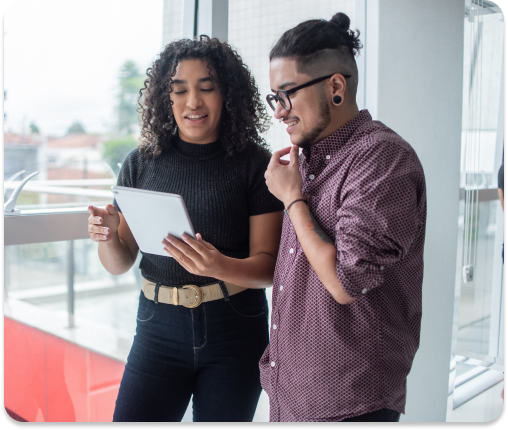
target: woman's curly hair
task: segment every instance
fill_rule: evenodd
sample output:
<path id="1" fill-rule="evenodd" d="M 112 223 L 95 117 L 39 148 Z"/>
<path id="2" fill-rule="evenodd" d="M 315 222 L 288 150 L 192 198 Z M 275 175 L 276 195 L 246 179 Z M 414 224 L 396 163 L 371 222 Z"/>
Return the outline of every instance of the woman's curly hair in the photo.
<path id="1" fill-rule="evenodd" d="M 219 134 L 222 144 L 230 156 L 243 152 L 249 146 L 258 145 L 268 150 L 267 142 L 259 135 L 268 129 L 270 121 L 253 76 L 238 54 L 230 45 L 202 34 L 198 40 L 184 39 L 169 43 L 146 73 L 148 77 L 144 82 L 144 87 L 140 91 L 138 112 L 142 115 L 141 134 L 139 150 L 145 157 L 156 157 L 172 145 L 178 130 L 172 108 L 171 95 L 173 79 L 180 61 L 190 59 L 200 59 L 207 62 L 208 69 L 215 71 L 223 101 Z"/>

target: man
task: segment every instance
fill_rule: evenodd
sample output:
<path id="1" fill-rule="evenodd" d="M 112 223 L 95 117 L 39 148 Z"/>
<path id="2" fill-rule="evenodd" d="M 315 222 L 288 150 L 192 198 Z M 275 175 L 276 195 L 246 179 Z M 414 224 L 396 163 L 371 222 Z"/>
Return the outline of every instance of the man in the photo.
<path id="1" fill-rule="evenodd" d="M 349 17 L 339 12 L 329 21 L 311 19 L 285 32 L 270 52 L 270 82 L 273 94 L 266 96 L 276 118 L 285 123 L 293 146 L 275 153 L 265 174 L 268 189 L 284 203 L 286 210 L 274 281 L 270 342 L 260 362 L 262 386 L 270 396 L 270 421 L 398 421 L 405 408 L 406 382 L 419 343 L 426 207 L 425 181 L 422 167 L 415 152 L 407 142 L 381 122 L 373 121 L 367 110 L 359 111 L 355 100 L 358 74 L 354 57 L 361 47 L 357 34 L 349 30 Z M 280 159 L 289 153 L 290 161 Z M 298 156 L 298 147 L 303 148 L 302 155 Z"/>

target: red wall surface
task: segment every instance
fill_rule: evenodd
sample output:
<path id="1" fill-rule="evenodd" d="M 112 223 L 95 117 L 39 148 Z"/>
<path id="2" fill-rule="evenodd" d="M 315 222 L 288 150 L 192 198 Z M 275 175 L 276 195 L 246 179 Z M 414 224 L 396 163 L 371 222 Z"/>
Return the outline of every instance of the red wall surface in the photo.
<path id="1" fill-rule="evenodd" d="M 104 356 L 52 335 L 5 317 L 4 322 L 4 406 L 26 421 L 65 422 L 111 422 L 119 386 L 125 364 L 119 361 Z"/>

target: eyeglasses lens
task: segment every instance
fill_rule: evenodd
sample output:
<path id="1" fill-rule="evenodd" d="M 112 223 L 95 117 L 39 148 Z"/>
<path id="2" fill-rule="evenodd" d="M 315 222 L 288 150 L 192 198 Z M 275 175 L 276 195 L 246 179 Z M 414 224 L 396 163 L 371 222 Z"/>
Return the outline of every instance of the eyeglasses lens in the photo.
<path id="1" fill-rule="evenodd" d="M 289 110 L 291 105 L 290 104 L 288 97 L 287 97 L 285 92 L 279 91 L 274 95 L 271 94 L 266 97 L 267 101 L 272 110 L 275 111 L 277 102 L 280 102 L 283 108 L 287 110 Z"/>
<path id="2" fill-rule="evenodd" d="M 281 91 L 278 91 L 277 94 L 280 102 L 283 108 L 284 108 L 287 110 L 291 109 L 290 108 L 290 102 L 285 92 Z"/>
<path id="3" fill-rule="evenodd" d="M 266 99 L 269 105 L 274 112 L 276 108 L 276 106 L 275 106 L 277 101 L 275 100 L 273 95 L 268 95 Z"/>

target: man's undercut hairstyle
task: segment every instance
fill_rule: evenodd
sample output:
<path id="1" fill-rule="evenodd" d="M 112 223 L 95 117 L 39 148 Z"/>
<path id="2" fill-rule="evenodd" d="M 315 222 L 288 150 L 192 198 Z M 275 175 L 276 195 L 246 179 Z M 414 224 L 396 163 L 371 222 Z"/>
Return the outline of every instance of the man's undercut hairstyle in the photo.
<path id="1" fill-rule="evenodd" d="M 270 61 L 277 58 L 287 58 L 297 60 L 298 73 L 303 73 L 315 78 L 329 74 L 337 73 L 351 75 L 346 81 L 348 91 L 352 100 L 356 100 L 356 92 L 358 84 L 358 72 L 355 57 L 363 46 L 359 38 L 360 32 L 349 30 L 350 20 L 348 16 L 339 12 L 332 17 L 330 21 L 319 19 L 308 20 L 285 32 L 271 50 L 269 57 Z"/>

